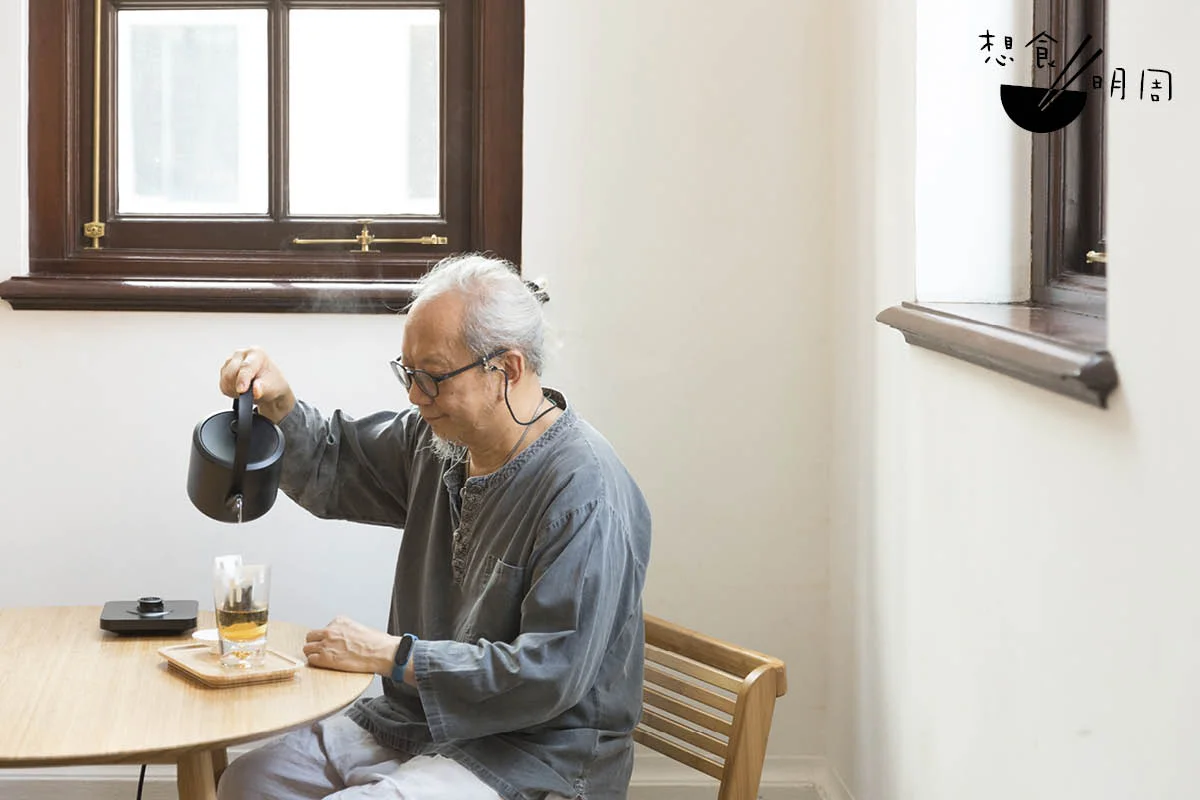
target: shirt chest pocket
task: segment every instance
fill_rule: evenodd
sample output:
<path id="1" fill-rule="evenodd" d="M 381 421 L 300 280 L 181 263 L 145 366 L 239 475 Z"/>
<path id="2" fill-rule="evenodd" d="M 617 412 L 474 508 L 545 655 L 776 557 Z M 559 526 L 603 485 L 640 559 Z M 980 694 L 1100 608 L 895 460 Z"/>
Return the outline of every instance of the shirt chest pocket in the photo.
<path id="1" fill-rule="evenodd" d="M 468 604 L 468 609 L 460 629 L 465 632 L 464 641 L 475 642 L 482 639 L 494 642 L 512 642 L 520 632 L 521 606 L 525 591 L 525 568 L 509 564 L 490 554 L 485 560 L 478 579 L 471 589 L 473 596 Z"/>

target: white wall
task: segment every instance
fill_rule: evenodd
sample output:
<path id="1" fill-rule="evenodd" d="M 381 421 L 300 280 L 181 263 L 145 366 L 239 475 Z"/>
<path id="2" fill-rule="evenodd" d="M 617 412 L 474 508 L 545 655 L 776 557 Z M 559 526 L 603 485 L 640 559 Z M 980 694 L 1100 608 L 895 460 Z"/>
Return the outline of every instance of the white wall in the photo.
<path id="1" fill-rule="evenodd" d="M 915 188 L 916 258 L 916 297 L 922 301 L 1005 302 L 1030 299 L 1030 180 L 1031 134 L 1010 123 L 997 99 L 1000 83 L 1029 83 L 1031 51 L 1023 49 L 1032 25 L 1032 0 L 917 0 L 915 7 L 915 140 L 917 180 Z M 980 50 L 985 30 L 995 35 L 992 61 Z M 885 121 L 881 130 L 893 129 Z"/>
<path id="2" fill-rule="evenodd" d="M 1188 0 L 1111 3 L 1107 66 L 1172 68 L 1178 82 L 1172 104 L 1114 103 L 1111 107 L 1109 149 L 1110 344 L 1123 382 L 1107 412 L 905 344 L 900 334 L 871 321 L 880 308 L 911 297 L 913 276 L 922 274 L 905 220 L 928 177 L 914 158 L 915 26 L 914 0 L 859 0 L 845 4 L 843 64 L 856 63 L 852 100 L 843 107 L 838 242 L 836 407 L 831 566 L 830 753 L 835 766 L 858 800 L 1194 797 L 1200 774 L 1194 758 L 1200 641 L 1195 565 L 1200 549 L 1194 530 L 1194 459 L 1200 428 L 1186 398 L 1200 383 L 1173 371 L 1194 361 L 1188 329 L 1200 277 L 1187 255 L 1194 251 L 1193 199 L 1200 163 L 1194 144 L 1200 110 L 1184 87 L 1200 73 L 1200 59 L 1188 36 L 1200 22 L 1200 7 Z M 958 38 L 941 43 L 947 54 L 967 51 L 968 42 Z"/>
<path id="3" fill-rule="evenodd" d="M 823 3 L 757 0 L 732 7 L 680 0 L 541 1 L 528 4 L 525 252 L 531 272 L 549 277 L 550 313 L 564 340 L 557 374 L 630 461 L 650 496 L 657 527 L 646 607 L 655 613 L 786 659 L 791 688 L 781 704 L 772 754 L 822 753 L 829 394 L 827 194 L 830 180 L 827 90 L 817 78 L 827 53 Z"/>
<path id="4" fill-rule="evenodd" d="M 786 659 L 791 680 L 770 745 L 774 766 L 789 776 L 823 750 L 830 394 L 829 304 L 831 133 L 826 124 L 833 89 L 819 79 L 830 51 L 825 4 L 811 0 L 754 0 L 737 5 L 625 0 L 529 0 L 527 37 L 525 268 L 549 279 L 550 313 L 563 342 L 549 376 L 614 442 L 648 493 L 657 526 L 646 600 L 647 610 Z M 184 489 L 192 425 L 228 405 L 216 390 L 216 370 L 231 348 L 258 341 L 272 351 L 301 393 L 330 410 L 337 403 L 358 414 L 403 401 L 385 361 L 399 350 L 402 320 L 394 317 L 18 312 L 0 308 L 0 494 L 1 604 L 95 603 L 149 593 L 204 599 L 211 557 L 237 551 L 275 563 L 274 610 L 277 616 L 316 626 L 340 611 L 383 626 L 397 538 L 392 531 L 316 521 L 284 498 L 270 514 L 240 530 L 208 521 L 189 505 Z M 18 3 L 0 6 L 0 148 L 1 275 L 24 271 L 22 192 L 24 121 L 16 111 L 22 85 Z"/>

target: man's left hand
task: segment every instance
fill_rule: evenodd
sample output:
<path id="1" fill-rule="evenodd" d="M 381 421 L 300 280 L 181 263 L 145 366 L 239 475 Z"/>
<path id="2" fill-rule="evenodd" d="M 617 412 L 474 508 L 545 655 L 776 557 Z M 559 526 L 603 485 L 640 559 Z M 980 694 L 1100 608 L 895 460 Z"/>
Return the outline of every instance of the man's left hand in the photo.
<path id="1" fill-rule="evenodd" d="M 312 666 L 350 672 L 360 672 L 390 675 L 394 665 L 394 658 L 401 638 L 365 626 L 350 619 L 338 616 L 326 628 L 310 631 L 307 635 L 303 651 Z"/>

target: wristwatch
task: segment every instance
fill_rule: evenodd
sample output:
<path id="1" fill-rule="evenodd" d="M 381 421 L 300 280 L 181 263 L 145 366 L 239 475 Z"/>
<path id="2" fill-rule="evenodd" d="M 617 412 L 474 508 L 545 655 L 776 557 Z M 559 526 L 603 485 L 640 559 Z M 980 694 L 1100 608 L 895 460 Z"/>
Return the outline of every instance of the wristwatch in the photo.
<path id="1" fill-rule="evenodd" d="M 394 667 L 391 676 L 392 680 L 396 682 L 403 682 L 404 678 L 404 672 L 411 655 L 413 647 L 418 638 L 412 634 L 407 633 L 402 636 L 395 655 Z"/>

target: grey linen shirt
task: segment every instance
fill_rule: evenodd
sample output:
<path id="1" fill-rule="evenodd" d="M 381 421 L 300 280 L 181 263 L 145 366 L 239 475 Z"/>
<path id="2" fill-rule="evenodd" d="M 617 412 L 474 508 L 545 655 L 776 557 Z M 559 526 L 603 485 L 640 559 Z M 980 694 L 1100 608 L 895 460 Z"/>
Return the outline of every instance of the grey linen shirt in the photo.
<path id="1" fill-rule="evenodd" d="M 651 541 L 651 515 L 640 489 L 603 436 L 577 415 L 558 391 L 545 391 L 565 412 L 511 462 L 489 475 L 465 479 L 464 464 L 439 460 L 429 448 L 433 434 L 415 408 L 354 419 L 338 410 L 328 419 L 302 400 L 280 424 L 287 442 L 280 488 L 314 516 L 403 528 L 387 631 L 420 637 L 412 652 L 417 688 L 384 677 L 382 696 L 359 699 L 347 714 L 385 745 L 407 755 L 440 753 L 461 763 L 508 800 L 541 800 L 549 793 L 595 800 L 626 797 L 633 761 L 632 731 L 642 712 L 644 634 L 641 598 Z"/>

